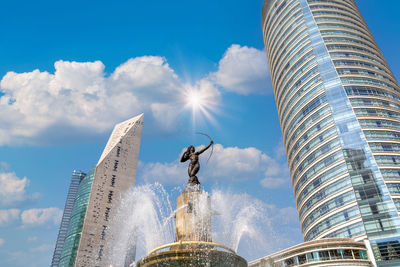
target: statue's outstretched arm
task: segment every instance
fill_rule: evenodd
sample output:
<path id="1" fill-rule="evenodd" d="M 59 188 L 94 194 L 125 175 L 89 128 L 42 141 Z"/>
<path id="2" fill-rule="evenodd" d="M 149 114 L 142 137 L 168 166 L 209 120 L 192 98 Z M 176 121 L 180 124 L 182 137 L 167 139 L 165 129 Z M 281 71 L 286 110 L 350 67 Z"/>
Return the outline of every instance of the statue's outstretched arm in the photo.
<path id="1" fill-rule="evenodd" d="M 198 156 L 199 155 L 208 149 L 213 143 L 212 139 L 210 142 L 206 147 L 199 151 L 195 152 Z"/>

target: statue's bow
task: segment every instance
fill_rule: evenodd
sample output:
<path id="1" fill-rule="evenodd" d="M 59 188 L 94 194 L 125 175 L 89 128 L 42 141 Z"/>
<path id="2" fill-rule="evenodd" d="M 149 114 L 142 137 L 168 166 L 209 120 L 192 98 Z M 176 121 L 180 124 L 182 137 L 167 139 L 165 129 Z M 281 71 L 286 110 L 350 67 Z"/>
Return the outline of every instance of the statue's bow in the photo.
<path id="1" fill-rule="evenodd" d="M 204 136 L 208 137 L 210 141 L 212 141 L 211 137 L 208 135 L 204 133 L 200 132 L 196 132 L 196 134 L 204 135 Z M 207 164 L 213 153 L 213 143 L 211 147 L 211 152 L 209 158 L 207 160 L 206 164 Z"/>

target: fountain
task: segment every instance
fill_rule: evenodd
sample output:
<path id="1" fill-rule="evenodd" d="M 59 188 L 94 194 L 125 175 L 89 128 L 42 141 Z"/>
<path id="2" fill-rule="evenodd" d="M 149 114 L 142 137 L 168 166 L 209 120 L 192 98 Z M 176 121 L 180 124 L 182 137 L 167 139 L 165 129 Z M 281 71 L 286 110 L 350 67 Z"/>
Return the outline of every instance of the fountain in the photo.
<path id="1" fill-rule="evenodd" d="M 190 161 L 188 172 L 190 178 L 184 192 L 177 197 L 177 207 L 173 217 L 176 219 L 175 228 L 175 242 L 162 245 L 154 249 L 145 257 L 136 262 L 136 267 L 192 266 L 246 267 L 247 263 L 245 259 L 236 254 L 234 250 L 224 245 L 212 242 L 211 231 L 211 217 L 215 213 L 211 208 L 211 201 L 207 192 L 201 190 L 201 187 L 196 175 L 200 167 L 197 157 L 213 144 L 212 140 L 209 145 L 196 153 L 194 146 L 189 146 L 187 150 L 181 157 L 181 162 Z"/>
<path id="2" fill-rule="evenodd" d="M 177 199 L 177 208 L 175 213 L 176 223 L 176 229 L 175 242 L 160 246 L 154 249 L 145 257 L 140 260 L 136 263 L 137 267 L 183 266 L 200 266 L 243 267 L 247 266 L 246 260 L 236 254 L 234 250 L 224 245 L 212 242 L 211 233 L 211 217 L 214 213 L 211 208 L 211 201 L 209 195 L 200 189 L 200 185 L 194 185 L 188 184 L 185 190 Z"/>

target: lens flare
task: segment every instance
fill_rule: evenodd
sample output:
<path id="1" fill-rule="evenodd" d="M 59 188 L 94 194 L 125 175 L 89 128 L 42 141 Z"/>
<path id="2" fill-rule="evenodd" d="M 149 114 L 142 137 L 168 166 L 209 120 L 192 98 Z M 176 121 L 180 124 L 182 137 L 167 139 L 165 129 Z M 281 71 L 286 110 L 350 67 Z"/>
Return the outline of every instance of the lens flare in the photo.
<path id="1" fill-rule="evenodd" d="M 203 104 L 203 99 L 199 92 L 194 91 L 190 91 L 187 98 L 188 102 L 188 106 L 189 105 L 194 109 L 201 108 L 204 103 Z"/>
<path id="2" fill-rule="evenodd" d="M 215 112 L 217 110 L 217 106 L 219 97 L 219 92 L 208 89 L 193 87 L 188 87 L 185 92 L 184 95 L 185 108 L 192 110 L 192 121 L 195 125 L 198 120 L 205 119 L 210 122 L 214 124 L 216 122 L 211 113 Z"/>

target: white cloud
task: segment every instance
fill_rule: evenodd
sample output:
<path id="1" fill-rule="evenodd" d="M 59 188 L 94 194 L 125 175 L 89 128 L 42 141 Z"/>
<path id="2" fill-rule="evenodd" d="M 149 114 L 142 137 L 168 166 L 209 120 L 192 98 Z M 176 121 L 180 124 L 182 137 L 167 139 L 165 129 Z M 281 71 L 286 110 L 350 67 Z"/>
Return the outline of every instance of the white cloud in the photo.
<path id="1" fill-rule="evenodd" d="M 170 184 L 182 184 L 187 178 L 186 170 L 184 166 L 176 161 L 169 163 L 161 163 L 157 162 L 153 163 L 152 162 L 148 163 L 143 163 L 141 162 L 139 170 L 141 174 L 140 174 L 142 179 L 147 182 L 152 182 L 157 181 L 161 183 Z"/>
<path id="2" fill-rule="evenodd" d="M 277 145 L 274 150 L 274 159 L 264 173 L 265 178 L 260 181 L 261 185 L 266 188 L 273 189 L 278 188 L 286 184 L 290 181 L 290 175 L 287 163 L 287 160 L 285 156 L 285 151 L 282 139 Z"/>
<path id="3" fill-rule="evenodd" d="M 27 238 L 27 241 L 30 242 L 34 242 L 38 240 L 38 237 L 36 236 L 31 236 Z"/>
<path id="4" fill-rule="evenodd" d="M 200 157 L 202 167 L 198 175 L 200 181 L 213 180 L 243 181 L 250 180 L 260 180 L 261 185 L 267 188 L 277 188 L 286 185 L 289 180 L 287 168 L 285 164 L 281 164 L 276 160 L 259 150 L 253 147 L 246 148 L 230 147 L 225 148 L 219 144 L 215 144 L 212 157 L 205 167 L 206 160 L 211 152 L 211 148 Z M 174 161 L 165 163 L 156 162 L 150 163 L 141 163 L 139 170 L 139 175 L 144 181 L 149 182 L 157 181 L 164 184 L 183 184 L 188 178 L 187 171 L 188 163 L 180 163 L 178 158 Z M 200 149 L 199 146 L 196 150 Z"/>
<path id="5" fill-rule="evenodd" d="M 215 145 L 213 159 L 210 163 L 210 165 L 208 168 L 212 177 L 225 177 L 229 179 L 236 180 L 247 180 L 255 175 L 257 177 L 258 170 L 263 169 L 267 163 L 271 160 L 268 156 L 257 149 L 252 147 L 248 148 L 229 147 L 225 148 L 220 144 Z"/>
<path id="6" fill-rule="evenodd" d="M 181 108 L 185 101 L 182 96 L 186 90 L 196 90 L 207 96 L 207 103 L 218 104 L 222 97 L 216 86 L 221 86 L 226 90 L 246 95 L 253 93 L 267 93 L 271 92 L 265 53 L 260 50 L 245 46 L 231 45 L 218 64 L 218 71 L 191 84 L 184 83 L 168 64 L 165 58 L 157 56 L 145 56 L 132 58 L 120 65 L 110 74 L 105 73 L 105 66 L 101 61 L 89 62 L 71 62 L 62 60 L 55 62 L 55 73 L 37 70 L 24 73 L 9 72 L 0 80 L 0 91 L 4 94 L 0 98 L 0 145 L 24 143 L 32 144 L 68 142 L 74 142 L 108 133 L 116 123 L 138 114 L 144 112 L 147 133 L 161 135 L 177 132 L 177 125 L 183 125 Z"/>
<path id="7" fill-rule="evenodd" d="M 5 210 L 0 210 L 0 226 L 4 226 L 18 219 L 19 219 L 20 211 L 19 209 L 3 209 Z"/>
<path id="8" fill-rule="evenodd" d="M 287 160 L 286 155 L 286 153 L 284 145 L 282 137 L 279 142 L 276 146 L 274 150 L 275 154 L 276 157 L 282 160 Z"/>
<path id="9" fill-rule="evenodd" d="M 37 198 L 37 195 L 27 195 L 26 189 L 29 184 L 29 180 L 25 177 L 21 178 L 17 177 L 14 172 L 0 172 L 0 206 L 7 207 L 17 206 L 19 204 L 29 199 Z"/>
<path id="10" fill-rule="evenodd" d="M 15 143 L 51 143 L 71 140 L 75 138 L 90 137 L 110 131 L 113 125 L 123 120 L 138 114 L 144 112 L 146 117 L 146 130 L 155 134 L 163 134 L 176 131 L 175 126 L 179 119 L 178 112 L 181 105 L 183 92 L 189 87 L 197 87 L 183 83 L 162 57 L 144 56 L 130 59 L 116 68 L 114 72 L 108 75 L 104 71 L 105 67 L 101 61 L 78 63 L 80 62 L 56 61 L 54 74 L 37 70 L 26 73 L 8 72 L 2 79 L 0 83 L 0 89 L 6 94 L 0 98 L 0 111 L 2 115 L 0 119 L 0 144 Z"/>
<path id="11" fill-rule="evenodd" d="M 260 181 L 260 183 L 263 187 L 271 189 L 278 188 L 285 184 L 287 181 L 284 179 L 280 178 L 276 178 L 266 177 Z"/>
<path id="12" fill-rule="evenodd" d="M 26 210 L 22 212 L 21 217 L 23 225 L 24 226 L 38 226 L 43 225 L 49 223 L 51 223 L 55 225 L 58 225 L 61 220 L 62 215 L 62 211 L 58 208 L 52 207 L 49 208 L 33 209 Z"/>
<path id="13" fill-rule="evenodd" d="M 202 86 L 184 84 L 170 67 L 164 58 L 152 56 L 145 56 L 130 59 L 116 68 L 109 76 L 104 71 L 104 65 L 101 61 L 79 63 L 59 60 L 54 64 L 55 68 L 54 74 L 37 70 L 25 73 L 8 72 L 1 80 L 0 89 L 6 94 L 0 98 L 0 122 L 3 126 L 0 130 L 0 144 L 15 143 L 51 143 L 98 135 L 110 131 L 113 125 L 123 120 L 140 113 L 145 112 L 146 130 L 151 134 L 163 134 L 175 131 L 179 115 L 183 92 L 190 86 L 199 90 L 206 85 L 198 84 Z M 214 97 L 219 102 L 219 91 Z"/>
<path id="14" fill-rule="evenodd" d="M 37 247 L 36 247 L 29 249 L 33 252 L 44 252 L 51 251 L 55 248 L 54 247 L 53 245 L 46 244 L 42 244 L 44 245 L 41 245 Z"/>
<path id="15" fill-rule="evenodd" d="M 268 162 L 267 167 L 264 173 L 264 177 L 260 182 L 261 185 L 266 188 L 273 189 L 278 188 L 287 184 L 290 182 L 290 176 L 288 167 L 286 161 L 286 159 L 282 160 L 275 160 L 275 159 Z"/>
<path id="16" fill-rule="evenodd" d="M 279 214 L 276 216 L 280 218 L 282 223 L 287 224 L 291 224 L 296 221 L 296 225 L 294 226 L 299 226 L 300 224 L 298 221 L 298 213 L 296 208 L 294 207 L 287 207 L 279 210 Z"/>
<path id="17" fill-rule="evenodd" d="M 0 208 L 12 208 L 20 206 L 26 202 L 35 200 L 41 197 L 39 193 L 29 194 L 27 193 L 27 189 L 30 183 L 30 181 L 27 177 L 19 178 L 14 172 L 10 171 L 10 165 L 5 162 L 0 162 Z M 10 211 L 15 212 L 15 209 L 11 209 Z M 0 226 L 1 224 L 1 218 L 0 220 Z"/>
<path id="18" fill-rule="evenodd" d="M 211 74 L 210 78 L 215 81 L 215 83 L 223 87 L 228 91 L 231 91 L 239 94 L 246 95 L 254 93 L 259 94 L 263 94 L 272 93 L 272 87 L 270 79 L 266 55 L 264 51 L 245 46 L 236 45 L 232 45 L 225 53 L 222 59 L 220 60 L 217 72 Z"/>
<path id="19" fill-rule="evenodd" d="M 3 246 L 5 244 L 5 240 L 2 238 L 0 238 L 0 246 Z"/>

